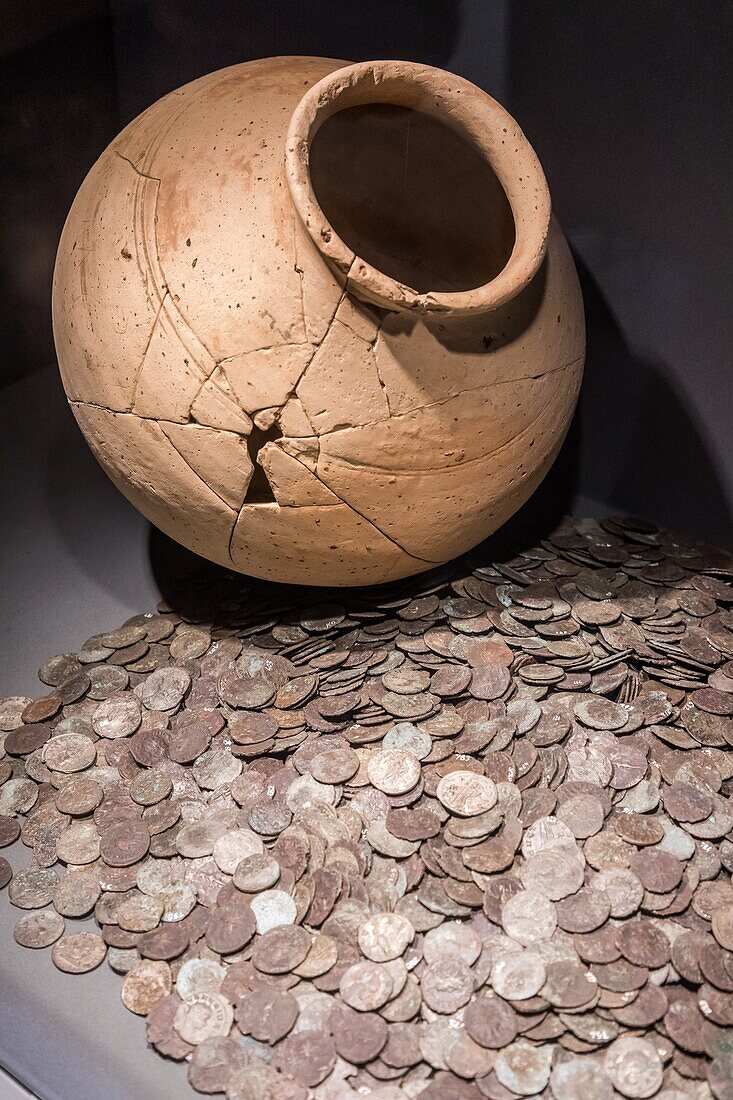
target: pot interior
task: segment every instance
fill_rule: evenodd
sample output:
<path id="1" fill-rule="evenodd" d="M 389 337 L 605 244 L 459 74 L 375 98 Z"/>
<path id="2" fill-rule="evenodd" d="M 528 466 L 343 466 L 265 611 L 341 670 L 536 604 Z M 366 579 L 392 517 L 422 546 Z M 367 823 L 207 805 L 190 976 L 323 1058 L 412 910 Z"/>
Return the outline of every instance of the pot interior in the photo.
<path id="1" fill-rule="evenodd" d="M 309 152 L 310 177 L 316 199 L 334 230 L 354 253 L 386 275 L 418 292 L 461 292 L 480 287 L 494 279 L 508 263 L 514 245 L 515 229 L 511 207 L 502 187 L 485 157 L 458 133 L 435 118 L 413 108 L 390 104 L 362 104 L 339 110 L 324 121 L 312 140 Z"/>

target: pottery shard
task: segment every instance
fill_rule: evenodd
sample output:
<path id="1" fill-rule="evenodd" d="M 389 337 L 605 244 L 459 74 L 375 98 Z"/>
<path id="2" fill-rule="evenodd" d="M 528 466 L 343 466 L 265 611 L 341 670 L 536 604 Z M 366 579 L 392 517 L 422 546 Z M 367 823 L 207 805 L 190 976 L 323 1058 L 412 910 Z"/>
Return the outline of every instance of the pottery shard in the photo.
<path id="1" fill-rule="evenodd" d="M 315 346 L 307 342 L 293 344 L 277 345 L 236 355 L 222 361 L 221 367 L 241 408 L 250 414 L 267 407 L 282 406 L 291 394 L 314 354 Z"/>
<path id="2" fill-rule="evenodd" d="M 235 399 L 221 366 L 219 366 L 205 382 L 191 404 L 191 416 L 201 425 L 235 432 L 248 436 L 252 428 L 252 422 L 249 416 L 241 410 Z"/>
<path id="3" fill-rule="evenodd" d="M 320 254 L 310 236 L 305 230 L 296 212 L 292 211 L 296 263 L 296 270 L 300 277 L 301 289 L 301 301 L 306 339 L 318 344 L 322 341 L 334 317 L 335 312 L 343 296 L 341 285 L 327 266 L 322 264 Z"/>
<path id="4" fill-rule="evenodd" d="M 283 149 L 289 102 L 301 98 L 303 77 L 310 83 L 329 73 L 338 63 L 321 59 L 306 59 L 303 69 L 294 68 L 292 59 L 279 58 L 230 68 L 195 82 L 193 98 L 169 120 L 163 139 L 150 140 L 149 173 L 161 180 L 154 239 L 169 289 L 181 301 L 187 321 L 218 361 L 245 350 L 306 341 L 300 278 L 297 271 L 292 205 L 283 174 Z"/>
<path id="5" fill-rule="evenodd" d="M 379 374 L 388 393 L 392 414 L 400 415 L 425 405 L 427 392 L 431 401 L 444 401 L 467 391 L 475 392 L 522 382 L 529 383 L 526 392 L 531 393 L 532 383 L 568 364 L 576 365 L 584 352 L 583 312 L 567 312 L 568 299 L 572 295 L 574 275 L 570 266 L 571 257 L 562 233 L 554 219 L 550 224 L 544 276 L 511 302 L 492 313 L 490 323 L 482 313 L 461 322 L 462 354 L 458 356 L 440 328 L 440 319 L 426 318 L 408 329 L 397 312 L 386 315 L 374 345 Z M 493 354 L 486 355 L 486 343 Z M 558 312 L 563 323 L 557 323 Z"/>
<path id="6" fill-rule="evenodd" d="M 246 439 L 235 433 L 192 424 L 161 424 L 163 432 L 190 467 L 222 500 L 232 508 L 237 509 L 241 507 L 252 474 L 253 466 L 248 452 Z"/>
<path id="7" fill-rule="evenodd" d="M 259 452 L 258 461 L 265 471 L 276 500 L 281 506 L 300 507 L 298 506 L 337 505 L 342 503 L 337 496 L 322 484 L 303 462 L 287 453 L 275 443 L 268 443 Z"/>
<path id="8" fill-rule="evenodd" d="M 207 350 L 188 328 L 172 305 L 170 295 L 166 295 L 152 331 L 141 365 L 135 387 L 132 408 L 138 415 L 157 419 L 184 422 L 188 419 L 192 404 L 206 379 L 215 369 L 215 361 Z"/>
<path id="9" fill-rule="evenodd" d="M 314 469 L 318 451 L 318 445 L 313 426 L 309 420 L 298 397 L 294 393 L 280 411 L 278 415 L 278 421 L 284 437 L 289 437 L 283 440 L 282 445 L 292 444 L 294 440 L 305 439 L 309 440 L 308 450 L 311 457 L 309 464 L 310 468 Z M 290 452 L 299 455 L 299 450 Z"/>
<path id="10" fill-rule="evenodd" d="M 327 486 L 415 556 L 441 562 L 455 556 L 465 544 L 465 526 L 461 516 L 481 517 L 481 523 L 495 527 L 506 519 L 529 496 L 553 460 L 571 416 L 566 392 L 545 376 L 540 380 L 457 395 L 439 408 L 434 405 L 367 426 L 346 428 L 321 435 L 318 474 Z M 522 387 L 534 387 L 536 404 L 531 403 L 532 413 L 516 414 Z M 566 370 L 566 385 L 574 394 L 580 384 L 580 363 Z M 452 439 L 446 430 L 448 411 L 452 423 L 461 425 Z M 393 507 L 394 497 L 378 487 L 390 484 L 401 506 Z M 400 433 L 401 448 L 394 446 L 395 432 Z"/>
<path id="11" fill-rule="evenodd" d="M 356 425 L 365 425 L 386 420 L 389 416 L 387 397 L 381 385 L 372 346 L 336 318 L 297 387 L 297 393 L 318 434 Z"/>

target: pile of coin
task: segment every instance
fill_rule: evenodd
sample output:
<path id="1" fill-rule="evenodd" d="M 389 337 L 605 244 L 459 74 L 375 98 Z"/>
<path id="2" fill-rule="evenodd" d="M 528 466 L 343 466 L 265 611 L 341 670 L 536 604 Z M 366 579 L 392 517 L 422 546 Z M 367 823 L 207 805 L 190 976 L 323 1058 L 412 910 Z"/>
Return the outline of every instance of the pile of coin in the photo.
<path id="1" fill-rule="evenodd" d="M 46 695 L 0 701 L 0 846 L 22 839 L 32 859 L 15 874 L 0 860 L 0 882 L 21 910 L 14 938 L 26 948 L 50 947 L 54 965 L 71 974 L 89 971 L 104 961 L 120 975 L 125 1008 L 147 1018 L 148 1041 L 166 1058 L 187 1061 L 192 1087 L 233 1100 L 376 1097 L 380 1100 L 498 1100 L 534 1096 L 568 1100 L 651 1097 L 732 1100 L 733 1080 L 733 558 L 634 519 L 565 522 L 540 544 L 490 555 L 486 549 L 433 573 L 383 588 L 338 593 L 318 604 L 312 591 L 251 584 L 227 573 L 212 587 L 190 580 L 186 613 L 164 604 L 42 666 Z"/>

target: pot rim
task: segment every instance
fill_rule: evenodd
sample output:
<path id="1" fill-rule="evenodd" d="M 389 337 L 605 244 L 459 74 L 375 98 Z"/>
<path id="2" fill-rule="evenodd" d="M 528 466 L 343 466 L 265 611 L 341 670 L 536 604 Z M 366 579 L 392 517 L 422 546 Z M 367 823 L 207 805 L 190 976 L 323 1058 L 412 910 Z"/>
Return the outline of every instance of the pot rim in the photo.
<path id="1" fill-rule="evenodd" d="M 388 60 L 363 62 L 337 69 L 313 85 L 300 100 L 291 118 L 286 141 L 285 168 L 292 201 L 307 233 L 331 267 L 357 297 L 390 310 L 460 315 L 479 313 L 501 307 L 529 284 L 544 260 L 552 208 L 548 187 L 539 159 L 515 120 L 496 100 L 470 82 L 444 70 L 412 62 Z M 463 292 L 419 292 L 382 272 L 354 253 L 335 231 L 318 203 L 312 184 L 309 166 L 310 144 L 326 119 L 346 108 L 369 103 L 384 103 L 409 107 L 429 115 L 457 132 L 485 158 L 506 194 L 514 220 L 515 240 L 511 255 L 500 273 L 483 285 Z"/>

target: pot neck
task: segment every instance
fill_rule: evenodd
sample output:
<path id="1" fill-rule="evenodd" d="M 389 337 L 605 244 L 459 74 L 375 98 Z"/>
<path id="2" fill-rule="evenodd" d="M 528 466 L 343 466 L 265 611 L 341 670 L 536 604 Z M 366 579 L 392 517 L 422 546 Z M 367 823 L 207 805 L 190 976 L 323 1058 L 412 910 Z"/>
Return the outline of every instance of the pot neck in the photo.
<path id="1" fill-rule="evenodd" d="M 446 71 L 418 64 L 398 61 L 370 61 L 338 69 L 311 87 L 299 102 L 291 118 L 286 144 L 286 173 L 293 204 L 314 244 L 351 293 L 365 301 L 393 311 L 451 315 L 474 314 L 498 308 L 520 293 L 534 277 L 544 259 L 551 212 L 550 199 L 546 180 L 537 156 L 513 118 L 496 101 L 474 85 Z M 454 291 L 418 291 L 384 273 L 355 253 L 336 231 L 319 205 L 310 173 L 310 148 L 319 128 L 333 115 L 348 108 L 373 104 L 389 104 L 422 112 L 456 132 L 478 152 L 494 173 L 506 195 L 514 222 L 514 244 L 507 262 L 496 276 L 477 288 Z"/>

